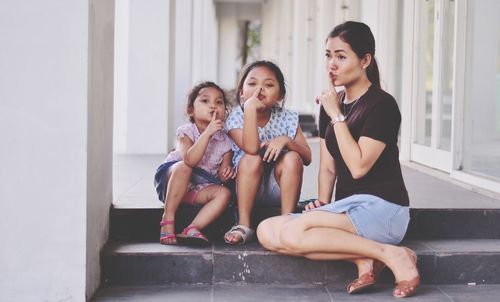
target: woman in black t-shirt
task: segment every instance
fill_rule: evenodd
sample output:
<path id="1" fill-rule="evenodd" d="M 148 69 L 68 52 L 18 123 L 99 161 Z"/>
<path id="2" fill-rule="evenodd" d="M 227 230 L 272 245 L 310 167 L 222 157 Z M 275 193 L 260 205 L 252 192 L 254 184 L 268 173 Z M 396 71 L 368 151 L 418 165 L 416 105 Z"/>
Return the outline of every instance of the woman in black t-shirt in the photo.
<path id="1" fill-rule="evenodd" d="M 395 246 L 403 239 L 409 222 L 408 196 L 404 183 L 398 158 L 397 138 L 401 117 L 397 104 L 393 97 L 381 89 L 377 64 L 375 60 L 375 41 L 369 27 L 362 23 L 349 21 L 334 28 L 327 38 L 325 58 L 330 89 L 319 96 L 316 101 L 321 104 L 320 119 L 320 168 L 318 176 L 319 199 L 307 205 L 303 214 L 285 215 L 267 219 L 260 224 L 257 231 L 259 240 L 265 248 L 286 254 L 324 260 L 349 260 L 357 265 L 359 277 L 348 285 L 347 290 L 351 294 L 361 292 L 373 287 L 379 275 L 387 265 L 394 273 L 397 285 L 392 294 L 396 297 L 407 297 L 414 294 L 420 282 L 416 261 L 416 254 L 408 248 Z M 335 86 L 343 86 L 344 90 L 337 94 Z M 335 202 L 330 203 L 335 185 Z"/>

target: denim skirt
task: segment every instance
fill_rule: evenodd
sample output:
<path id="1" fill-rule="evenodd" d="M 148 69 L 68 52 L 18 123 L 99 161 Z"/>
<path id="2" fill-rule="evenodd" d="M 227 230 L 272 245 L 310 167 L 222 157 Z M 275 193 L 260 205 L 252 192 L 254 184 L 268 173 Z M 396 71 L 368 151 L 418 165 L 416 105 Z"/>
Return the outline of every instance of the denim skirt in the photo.
<path id="1" fill-rule="evenodd" d="M 336 213 L 345 213 L 350 219 L 359 236 L 379 242 L 391 244 L 399 244 L 404 237 L 410 220 L 409 211 L 409 207 L 399 205 L 385 200 L 377 196 L 366 194 L 356 194 L 315 209 L 311 211 L 326 211 Z"/>

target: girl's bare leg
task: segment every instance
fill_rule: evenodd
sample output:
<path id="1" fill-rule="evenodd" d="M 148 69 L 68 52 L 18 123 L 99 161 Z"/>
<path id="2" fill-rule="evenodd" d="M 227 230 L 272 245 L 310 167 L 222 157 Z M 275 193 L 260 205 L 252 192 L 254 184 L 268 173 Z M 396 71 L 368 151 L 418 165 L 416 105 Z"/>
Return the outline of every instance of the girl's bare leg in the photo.
<path id="1" fill-rule="evenodd" d="M 302 185 L 303 167 L 303 163 L 298 153 L 294 151 L 289 151 L 282 156 L 276 165 L 275 170 L 275 177 L 277 182 L 280 187 L 281 201 L 281 213 L 285 214 L 293 212 L 295 209 L 300 196 L 300 190 Z"/>
<path id="2" fill-rule="evenodd" d="M 204 205 L 193 220 L 191 225 L 195 225 L 198 229 L 203 229 L 218 218 L 225 210 L 230 202 L 231 196 L 231 192 L 225 187 L 218 185 L 211 185 L 199 191 L 195 199 L 195 203 L 200 205 Z"/>
<path id="3" fill-rule="evenodd" d="M 175 164 L 170 168 L 167 183 L 167 187 L 165 199 L 164 214 L 163 212 L 162 221 L 175 221 L 175 214 L 186 192 L 192 173 L 192 168 L 188 166 L 181 161 Z M 161 232 L 175 234 L 175 226 L 172 224 L 167 224 L 161 228 Z M 170 238 L 165 240 L 165 243 L 170 244 L 175 244 L 176 240 L 175 238 Z"/>
<path id="4" fill-rule="evenodd" d="M 238 170 L 236 179 L 238 208 L 239 220 L 239 224 L 250 227 L 251 222 L 250 218 L 252 209 L 255 201 L 256 195 L 259 189 L 262 176 L 263 168 L 262 158 L 258 155 L 251 155 L 245 154 L 241 159 L 238 166 Z M 230 234 L 226 236 L 226 240 L 235 243 L 241 241 L 241 237 L 236 234 Z"/>

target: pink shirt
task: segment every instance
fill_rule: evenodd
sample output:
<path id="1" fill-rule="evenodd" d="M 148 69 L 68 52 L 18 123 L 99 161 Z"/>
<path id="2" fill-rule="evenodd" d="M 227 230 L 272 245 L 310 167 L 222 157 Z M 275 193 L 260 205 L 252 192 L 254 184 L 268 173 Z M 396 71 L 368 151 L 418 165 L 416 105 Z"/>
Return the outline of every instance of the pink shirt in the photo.
<path id="1" fill-rule="evenodd" d="M 197 166 L 209 172 L 213 175 L 216 176 L 224 155 L 232 149 L 233 142 L 222 129 L 214 134 L 209 141 L 207 148 L 203 157 Z M 198 129 L 194 123 L 189 123 L 181 126 L 177 129 L 176 137 L 186 136 L 195 143 L 199 139 L 200 133 Z M 175 161 L 182 161 L 180 151 L 176 150 L 170 152 L 164 162 Z"/>

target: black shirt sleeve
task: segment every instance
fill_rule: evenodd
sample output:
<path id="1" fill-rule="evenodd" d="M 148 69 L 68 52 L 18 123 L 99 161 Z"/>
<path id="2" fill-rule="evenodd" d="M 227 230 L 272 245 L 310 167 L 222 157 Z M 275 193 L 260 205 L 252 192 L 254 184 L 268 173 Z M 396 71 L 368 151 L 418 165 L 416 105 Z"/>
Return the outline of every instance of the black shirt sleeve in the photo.
<path id="1" fill-rule="evenodd" d="M 392 99 L 383 99 L 374 106 L 367 114 L 366 119 L 361 131 L 360 136 L 364 136 L 369 137 L 387 144 L 397 142 L 397 137 L 401 120 L 401 116 L 396 102 Z"/>

